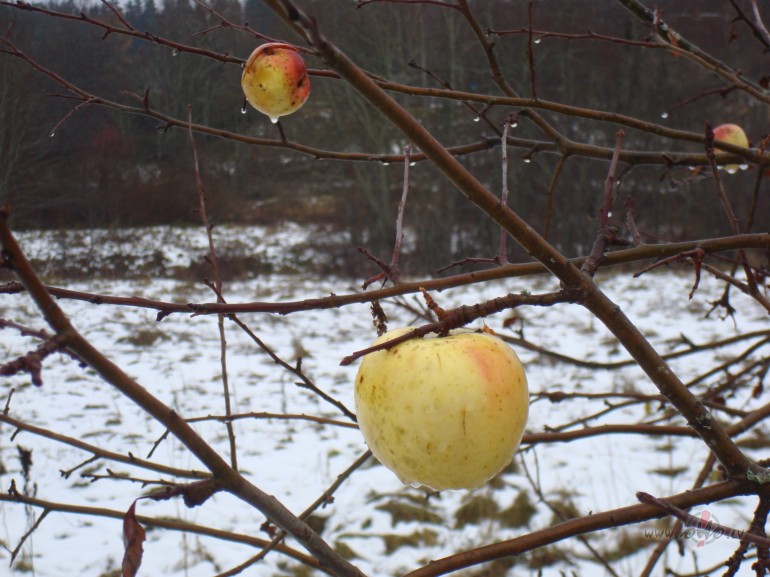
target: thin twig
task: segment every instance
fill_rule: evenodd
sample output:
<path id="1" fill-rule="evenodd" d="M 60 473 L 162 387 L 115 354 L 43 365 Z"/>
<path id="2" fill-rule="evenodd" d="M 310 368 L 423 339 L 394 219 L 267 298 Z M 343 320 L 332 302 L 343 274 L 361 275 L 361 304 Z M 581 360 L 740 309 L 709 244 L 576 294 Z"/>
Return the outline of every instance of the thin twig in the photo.
<path id="1" fill-rule="evenodd" d="M 752 10 L 754 16 L 754 20 L 756 27 L 759 31 L 766 43 L 770 43 L 770 33 L 767 29 L 763 21 L 758 5 L 757 0 L 751 0 L 751 4 Z"/>
<path id="2" fill-rule="evenodd" d="M 205 190 L 201 176 L 196 144 L 192 127 L 192 106 L 188 106 L 188 134 L 190 139 L 199 204 L 198 211 L 207 234 L 208 246 L 208 261 L 214 281 L 212 288 L 216 295 L 218 304 L 226 302 L 222 295 L 222 281 L 218 265 L 213 234 L 213 226 L 208 219 Z M 231 398 L 229 380 L 229 375 L 227 367 L 227 343 L 224 322 L 224 314 L 219 314 L 217 319 L 220 345 L 220 364 L 225 410 L 226 415 L 231 414 Z M 234 428 L 232 421 L 226 421 L 225 425 L 228 434 L 231 466 L 237 470 L 237 447 Z"/>
<path id="3" fill-rule="evenodd" d="M 333 495 L 342 484 L 372 456 L 371 451 L 367 450 L 349 466 L 346 470 L 339 474 L 333 483 L 309 506 L 299 515 L 300 519 L 305 520 L 320 507 L 324 507 L 333 501 Z M 214 577 L 231 577 L 241 573 L 246 569 L 263 559 L 268 553 L 274 549 L 286 538 L 287 534 L 285 531 L 279 531 L 273 539 L 258 553 L 249 559 L 235 567 L 227 571 L 218 574 Z"/>
<path id="4" fill-rule="evenodd" d="M 590 276 L 594 275 L 604 257 L 606 250 L 616 239 L 616 230 L 609 225 L 610 215 L 616 194 L 616 173 L 618 160 L 625 136 L 623 129 L 617 131 L 614 152 L 605 182 L 604 187 L 603 202 L 599 212 L 597 237 L 593 245 L 591 253 L 584 263 L 581 270 Z"/>
<path id="5" fill-rule="evenodd" d="M 403 230 L 403 221 L 410 182 L 409 174 L 411 161 L 410 157 L 411 153 L 411 145 L 404 146 L 404 163 L 402 193 L 398 208 L 398 213 L 396 223 L 396 232 L 394 245 L 390 267 L 390 277 L 392 282 L 397 285 L 400 281 L 401 274 L 400 261 L 402 240 L 404 235 Z"/>
<path id="6" fill-rule="evenodd" d="M 528 32 L 527 53 L 527 57 L 530 76 L 530 91 L 533 99 L 537 100 L 538 96 L 537 94 L 536 75 L 534 60 L 533 20 L 533 3 L 531 0 L 528 5 Z"/>
<path id="7" fill-rule="evenodd" d="M 715 182 L 718 195 L 729 222 L 734 235 L 741 234 L 741 228 L 737 218 L 733 210 L 728 196 L 725 190 L 722 178 L 716 162 L 716 156 L 714 150 L 714 132 L 709 123 L 706 123 L 705 134 L 705 144 L 706 152 Z M 770 313 L 770 300 L 763 294 L 758 285 L 755 274 L 747 261 L 744 251 L 742 249 L 738 251 L 739 260 L 743 268 L 752 297 Z"/>
<path id="8" fill-rule="evenodd" d="M 682 521 L 685 526 L 697 528 L 708 533 L 714 533 L 743 541 L 747 541 L 759 546 L 766 547 L 770 547 L 770 538 L 750 533 L 722 525 L 711 520 L 707 521 L 689 514 L 668 501 L 654 497 L 644 492 L 637 492 L 636 495 L 638 500 L 643 503 L 656 507 Z"/>
<path id="9" fill-rule="evenodd" d="M 108 359 L 76 330 L 69 319 L 47 291 L 18 244 L 8 225 L 9 209 L 0 209 L 0 243 L 13 266 L 13 270 L 20 278 L 46 320 L 54 331 L 65 338 L 68 346 L 104 380 L 173 433 L 212 473 L 220 487 L 259 510 L 278 525 L 290 532 L 298 541 L 331 571 L 339 577 L 365 577 L 360 570 L 342 557 L 314 531 L 280 502 L 251 483 L 228 464 L 214 448 L 210 445 L 174 410 L 160 400 Z"/>
<path id="10" fill-rule="evenodd" d="M 36 530 L 51 511 L 52 510 L 46 507 L 33 524 L 24 534 L 20 539 L 17 545 L 11 553 L 9 564 L 12 566 L 15 559 L 20 552 L 24 544 L 31 535 Z"/>
<path id="11" fill-rule="evenodd" d="M 501 157 L 502 172 L 501 195 L 500 201 L 502 205 L 508 206 L 509 189 L 508 178 L 508 146 L 507 141 L 510 128 L 516 125 L 517 117 L 514 113 L 506 119 L 503 126 L 503 131 L 501 139 L 501 148 L 502 152 Z M 507 241 L 509 233 L 501 226 L 498 253 L 495 261 L 498 266 L 503 266 L 508 264 L 507 251 Z"/>

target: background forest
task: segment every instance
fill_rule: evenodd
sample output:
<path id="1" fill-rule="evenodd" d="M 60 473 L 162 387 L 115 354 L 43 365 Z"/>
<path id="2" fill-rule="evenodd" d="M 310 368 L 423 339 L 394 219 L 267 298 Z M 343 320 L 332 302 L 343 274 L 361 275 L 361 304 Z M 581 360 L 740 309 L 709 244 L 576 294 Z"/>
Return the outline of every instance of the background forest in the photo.
<path id="1" fill-rule="evenodd" d="M 119 227 L 198 222 L 190 209 L 189 194 L 195 185 L 184 132 L 154 119 L 93 106 L 73 110 L 73 103 L 56 85 L 16 58 L 0 58 L 0 202 L 12 203 L 17 228 Z M 344 84 L 315 78 L 310 101 L 301 114 L 282 123 L 287 140 L 302 139 L 302 146 L 245 147 L 236 141 L 203 134 L 199 140 L 213 222 L 270 223 L 282 220 L 323 222 L 349 232 L 349 243 L 384 252 L 393 240 L 393 218 L 378 218 L 395 212 L 401 189 L 401 164 L 388 165 L 385 155 L 401 153 L 404 138 Z M 574 37 L 591 33 L 625 37 L 643 34 L 618 3 L 577 0 L 569 2 L 533 2 L 531 16 L 534 30 L 551 32 L 540 36 L 532 51 L 540 99 L 631 116 L 685 130 L 702 133 L 706 122 L 742 124 L 754 144 L 767 134 L 768 110 L 705 74 L 693 75 L 686 63 L 664 51 Z M 23 41 L 28 54 L 83 89 L 132 107 L 147 93 L 154 108 L 182 120 L 191 104 L 193 122 L 251 138 L 278 139 L 278 128 L 251 108 L 244 114 L 238 67 L 78 22 L 78 16 L 118 23 L 116 15 L 104 4 L 67 1 L 39 4 L 77 17 L 69 22 L 0 5 L 0 27 Z M 307 4 L 322 26 L 365 69 L 399 84 L 493 94 L 499 92 L 468 27 L 439 5 L 409 12 L 374 5 L 355 10 L 348 1 L 318 0 Z M 557 150 L 528 122 L 512 130 L 511 205 L 569 257 L 585 253 L 594 237 L 595 193 L 602 185 L 616 128 L 612 124 L 542 111 L 543 117 L 568 138 L 605 149 L 592 153 L 600 162 L 565 162 L 551 201 L 547 193 L 558 159 Z M 729 233 L 711 185 L 694 187 L 687 167 L 668 167 L 657 153 L 650 163 L 638 159 L 631 168 L 638 226 L 646 238 L 677 240 Z M 419 260 L 404 258 L 413 271 L 475 253 L 494 242 L 498 228 L 453 192 L 427 165 L 411 174 L 412 193 L 407 221 Z M 736 23 L 732 2 L 665 0 L 657 2 L 670 25 L 753 79 L 770 75 L 767 58 L 758 58 L 749 29 Z M 398 97 L 449 146 L 476 143 L 477 149 L 463 161 L 487 187 L 499 187 L 499 160 L 485 149 L 499 146 L 497 127 L 511 110 L 468 106 L 454 100 Z M 126 20 L 140 31 L 163 32 L 165 39 L 245 59 L 256 45 L 248 34 L 223 34 L 212 11 L 188 0 L 129 0 L 123 9 Z M 530 84 L 527 50 L 527 1 L 474 2 L 481 23 L 499 23 L 501 35 L 490 31 L 499 61 L 509 78 L 523 86 Z M 215 0 L 210 7 L 233 23 L 246 23 L 271 37 L 284 38 L 289 32 L 260 1 Z M 639 151 L 703 152 L 702 145 L 659 140 L 650 134 L 627 129 L 625 149 Z M 748 214 L 755 171 L 731 176 L 730 190 L 737 215 Z M 379 168 L 317 156 L 316 150 L 370 155 Z M 770 208 L 765 197 L 756 213 L 755 230 L 767 230 Z M 682 212 L 674 227 L 667 215 L 672 205 Z M 318 75 L 321 64 L 307 54 L 308 62 Z"/>

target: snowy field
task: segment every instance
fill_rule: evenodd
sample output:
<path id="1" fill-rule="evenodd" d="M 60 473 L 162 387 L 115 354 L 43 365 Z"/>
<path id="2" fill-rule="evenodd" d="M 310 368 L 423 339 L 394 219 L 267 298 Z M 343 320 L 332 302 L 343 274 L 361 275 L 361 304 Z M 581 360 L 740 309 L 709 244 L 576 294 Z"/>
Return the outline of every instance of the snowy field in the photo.
<path id="1" fill-rule="evenodd" d="M 391 472 L 370 461 L 344 482 L 313 518 L 323 537 L 370 576 L 395 576 L 452 553 L 509 538 L 554 524 L 557 515 L 540 500 L 562 504 L 566 515 L 584 515 L 634 503 L 637 490 L 664 497 L 690 488 L 706 456 L 704 444 L 684 437 L 605 435 L 570 442 L 524 446 L 510 469 L 490 485 L 476 491 L 449 491 L 427 498 L 423 490 L 403 486 Z M 187 418 L 224 414 L 217 317 L 174 314 L 157 323 L 154 311 L 59 300 L 79 331 L 152 393 Z M 69 357 L 54 355 L 45 362 L 42 388 L 31 386 L 28 376 L 2 377 L 3 405 L 13 389 L 7 415 L 110 451 L 146 458 L 165 429 Z M 298 513 L 310 505 L 367 449 L 356 428 L 285 418 L 235 420 L 239 466 L 252 482 Z M 634 279 L 630 273 L 601 273 L 599 283 L 663 354 L 685 348 L 683 337 L 696 344 L 768 328 L 767 314 L 738 292 L 731 294 L 736 320 L 705 315 L 724 287 L 706 275 L 692 300 L 687 299 L 693 277 L 682 269 L 656 271 Z M 0 424 L 0 490 L 7 493 L 11 485 L 42 500 L 124 512 L 148 487 L 120 476 L 151 480 L 168 477 L 99 458 L 63 476 L 93 455 L 6 424 Z M 357 366 L 340 367 L 340 359 L 375 339 L 368 304 L 286 315 L 254 314 L 240 317 L 280 358 L 293 365 L 300 356 L 305 374 L 323 391 L 353 410 L 352 387 Z M 573 392 L 658 393 L 638 369 L 627 367 L 595 371 L 519 347 L 518 354 L 527 367 L 532 402 L 528 434 L 570 424 L 568 431 L 590 425 L 654 422 L 681 425 L 681 420 L 663 420 L 657 403 L 637 403 L 598 415 L 613 399 L 579 399 L 553 404 L 538 393 Z M 50 512 L 28 540 L 10 570 L 10 551 L 0 549 L 0 575 L 33 575 L 40 577 L 117 575 L 123 553 L 121 519 Z M 348 421 L 338 408 L 296 384 L 297 376 L 277 364 L 232 322 L 227 322 L 227 367 L 234 413 L 298 414 Z M 275 258 L 275 272 L 224 285 L 227 302 L 271 301 L 284 302 L 357 291 L 361 280 L 299 277 L 279 265 L 286 246 L 309 240 L 299 227 L 284 234 L 253 229 L 254 239 L 244 239 L 243 231 L 217 231 L 220 247 L 246 245 L 262 259 Z M 149 527 L 141 576 L 200 577 L 219 574 L 257 554 L 259 548 L 218 538 Z M 84 238 L 79 249 L 72 240 L 29 234 L 19 237 L 37 262 L 51 265 L 44 273 L 53 279 L 62 250 L 77 261 L 85 250 L 92 262 L 108 250 L 154 259 L 166 270 L 188 266 L 206 252 L 204 233 L 192 230 L 162 238 L 161 231 L 134 234 L 117 248 L 105 240 Z M 578 305 L 562 305 L 550 308 L 521 310 L 513 328 L 534 344 L 583 361 L 614 362 L 628 358 L 602 326 Z M 138 501 L 137 515 L 176 519 L 264 539 L 263 515 L 220 493 L 198 508 L 188 509 L 178 500 L 168 502 Z M 55 280 L 57 286 L 108 295 L 137 296 L 180 303 L 215 301 L 204 283 L 165 277 L 156 273 L 119 280 Z M 561 571 L 605 575 L 582 542 L 572 539 L 540 555 L 517 560 L 511 575 L 559 575 Z M 539 277 L 503 280 L 434 294 L 444 309 L 514 292 L 555 290 L 553 281 Z M 641 552 L 619 556 L 612 566 L 618 575 L 638 575 L 656 541 L 636 525 L 590 538 L 598 551 L 614 551 L 624 539 Z M 727 559 L 738 545 L 724 537 L 704 544 L 686 538 L 682 557 L 673 545 L 664 561 L 677 572 L 709 567 Z M 672 360 L 671 366 L 685 382 L 749 348 L 749 341 Z M 0 541 L 11 551 L 43 511 L 0 501 Z M 44 328 L 31 301 L 24 295 L 0 295 L 0 317 L 34 328 Z M 173 467 L 201 470 L 200 464 L 176 441 L 165 438 L 154 451 L 150 460 Z M 286 555 L 275 550 L 243 576 L 309 575 Z M 750 498 L 710 509 L 719 522 L 745 528 L 756 502 Z M 0 335 L 3 363 L 27 353 L 37 342 L 7 327 Z M 224 455 L 230 455 L 225 425 L 217 421 L 200 421 L 193 426 Z M 417 321 L 406 309 L 389 301 L 382 303 L 393 327 Z M 747 411 L 765 403 L 742 390 L 729 404 Z M 18 448 L 31 452 L 32 462 L 25 480 Z M 490 328 L 507 335 L 501 315 L 486 320 Z M 718 373 L 697 386 L 699 391 L 724 376 Z M 559 552 L 569 554 L 575 564 L 555 562 Z M 402 301 L 417 304 L 415 296 Z"/>

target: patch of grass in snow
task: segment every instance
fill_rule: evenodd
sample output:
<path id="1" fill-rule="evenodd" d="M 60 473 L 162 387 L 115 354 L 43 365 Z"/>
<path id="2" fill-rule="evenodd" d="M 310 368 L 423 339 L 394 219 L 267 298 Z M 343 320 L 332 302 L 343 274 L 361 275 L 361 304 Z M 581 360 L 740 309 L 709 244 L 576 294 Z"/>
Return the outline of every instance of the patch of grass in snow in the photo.
<path id="1" fill-rule="evenodd" d="M 432 546 L 438 544 L 438 533 L 430 529 L 427 528 L 415 531 L 409 535 L 386 534 L 382 536 L 385 546 L 386 554 L 391 554 L 400 548 L 406 546 L 417 548 L 424 546 Z"/>
<path id="2" fill-rule="evenodd" d="M 500 512 L 496 517 L 503 526 L 513 528 L 528 527 L 532 518 L 537 512 L 537 508 L 532 502 L 527 491 L 521 491 L 516 497 L 511 505 Z"/>
<path id="3" fill-rule="evenodd" d="M 117 343 L 126 343 L 136 347 L 146 348 L 154 346 L 160 341 L 168 340 L 169 338 L 165 332 L 155 327 L 146 327 L 144 328 L 139 328 L 129 335 L 128 336 L 117 339 Z"/>
<path id="4" fill-rule="evenodd" d="M 424 505 L 417 505 L 405 502 L 397 496 L 376 507 L 377 510 L 387 512 L 391 517 L 391 525 L 395 526 L 401 523 L 406 523 L 414 521 L 424 523 L 443 524 L 444 520 L 440 515 L 430 510 Z"/>
<path id="5" fill-rule="evenodd" d="M 460 528 L 470 524 L 477 524 L 484 520 L 496 518 L 499 508 L 495 500 L 487 495 L 470 493 L 465 501 L 455 512 L 455 527 Z"/>

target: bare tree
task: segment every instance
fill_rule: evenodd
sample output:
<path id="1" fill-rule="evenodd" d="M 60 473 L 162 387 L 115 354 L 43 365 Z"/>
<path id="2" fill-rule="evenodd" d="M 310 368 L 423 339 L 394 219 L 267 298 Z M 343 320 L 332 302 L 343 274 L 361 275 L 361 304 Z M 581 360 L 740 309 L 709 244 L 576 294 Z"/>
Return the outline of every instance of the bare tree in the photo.
<path id="1" fill-rule="evenodd" d="M 368 475 L 366 448 L 325 492 L 300 513 L 289 509 L 286 495 L 270 495 L 249 472 L 234 424 L 243 419 L 305 420 L 330 427 L 355 428 L 355 415 L 327 384 L 315 382 L 300 360 L 288 361 L 272 349 L 267 332 L 254 329 L 260 318 L 370 303 L 380 322 L 382 307 L 404 307 L 423 321 L 417 334 L 439 333 L 492 316 L 510 315 L 508 341 L 558 363 L 581 367 L 592 374 L 626 368 L 634 384 L 622 390 L 540 389 L 533 396 L 536 403 L 569 403 L 577 417 L 525 435 L 522 452 L 534 455 L 563 443 L 624 433 L 652 438 L 697 439 L 704 454 L 670 468 L 687 489 L 657 495 L 629 486 L 623 508 L 578 511 L 565 483 L 562 494 L 545 490 L 541 471 L 521 462 L 533 501 L 516 498 L 503 512 L 490 500 L 481 505 L 487 518 L 528 530 L 501 540 L 492 533 L 439 559 L 408 568 L 410 577 L 442 575 L 487 563 L 481 574 L 505 575 L 524 556 L 532 569 L 552 566 L 565 573 L 584 559 L 609 575 L 626 574 L 616 559 L 644 550 L 643 576 L 652 574 L 667 550 L 680 541 L 684 526 L 735 539 L 735 553 L 724 561 L 726 575 L 745 574 L 749 549 L 756 552 L 751 568 L 757 576 L 767 574 L 770 542 L 765 533 L 770 472 L 741 439 L 765 439 L 770 405 L 763 400 L 770 331 L 743 331 L 709 343 L 689 342 L 665 355 L 608 294 L 619 276 L 599 276 L 601 270 L 623 264 L 641 277 L 669 264 L 691 267 L 693 296 L 705 274 L 725 287 L 713 310 L 733 315 L 732 298 L 750 299 L 765 318 L 770 309 L 765 284 L 770 233 L 752 232 L 755 222 L 767 222 L 761 213 L 766 139 L 748 149 L 714 140 L 713 118 L 705 118 L 697 131 L 679 129 L 622 109 L 626 98 L 655 98 L 618 85 L 617 111 L 602 103 L 584 105 L 566 95 L 591 89 L 578 77 L 569 91 L 553 85 L 538 66 L 538 49 L 549 41 L 568 42 L 567 61 L 580 58 L 580 47 L 599 42 L 609 59 L 619 47 L 632 50 L 639 60 L 653 53 L 668 67 L 684 68 L 691 77 L 718 82 L 720 94 L 736 93 L 748 108 L 770 105 L 766 77 L 740 70 L 695 43 L 661 11 L 634 0 L 606 1 L 624 15 L 609 33 L 537 29 L 539 3 L 418 0 L 360 0 L 346 9 L 398 18 L 404 31 L 414 11 L 430 10 L 443 20 L 430 30 L 417 26 L 415 42 L 424 42 L 428 32 L 449 35 L 445 78 L 435 71 L 440 64 L 416 60 L 399 70 L 372 71 L 354 54 L 347 54 L 324 25 L 324 1 L 264 0 L 293 42 L 317 65 L 311 81 L 350 93 L 352 117 L 333 143 L 305 144 L 301 128 L 288 119 L 270 132 L 256 136 L 212 126 L 215 111 L 179 110 L 187 95 L 180 94 L 174 105 L 128 86 L 119 100 L 79 85 L 52 69 L 9 29 L 2 39 L 3 59 L 15 59 L 46 78 L 74 107 L 62 122 L 72 123 L 93 107 L 151 119 L 164 130 L 177 132 L 193 162 L 199 213 L 208 236 L 210 302 L 187 303 L 73 290 L 44 284 L 9 227 L 13 206 L 0 211 L 2 262 L 17 278 L 2 288 L 9 295 L 29 294 L 52 333 L 7 319 L 3 326 L 39 343 L 30 352 L 10 356 L 0 370 L 3 375 L 27 375 L 34 385 L 43 385 L 43 369 L 55 352 L 83 364 L 167 431 L 145 458 L 108 450 L 100 444 L 70 437 L 57 422 L 38 425 L 25 415 L 14 415 L 11 390 L 0 421 L 15 429 L 85 451 L 91 457 L 62 476 L 96 461 L 132 465 L 150 476 L 89 475 L 152 485 L 152 493 L 132 497 L 160 501 L 181 499 L 187 507 L 208 507 L 214 494 L 227 493 L 266 518 L 262 538 L 223 528 L 137 514 L 134 501 L 127 512 L 47 500 L 14 480 L 0 500 L 29 509 L 34 520 L 18 545 L 8 547 L 13 561 L 47 516 L 55 512 L 121 518 L 126 546 L 121 573 L 134 576 L 140 569 L 145 526 L 228 539 L 254 548 L 241 564 L 218 571 L 220 575 L 235 575 L 280 552 L 308 569 L 339 576 L 363 575 L 354 558 L 312 525 L 313 513 L 330 502 L 349 477 Z M 354 164 L 354 177 L 371 186 L 363 192 L 383 223 L 397 222 L 396 247 L 390 263 L 362 247 L 374 271 L 364 290 L 325 292 L 297 301 L 229 302 L 218 264 L 216 245 L 207 213 L 206 168 L 195 144 L 206 135 L 229 140 L 252 151 L 272 149 Z M 139 383 L 94 346 L 56 302 L 62 298 L 156 312 L 158 321 L 185 314 L 217 316 L 224 415 L 216 416 L 181 415 L 148 383 Z M 406 280 L 399 266 L 402 221 L 410 218 L 410 203 L 389 215 L 376 162 L 404 168 L 403 193 L 410 186 L 410 164 L 437 182 L 420 214 L 440 214 L 440 195 L 453 195 L 452 230 L 462 234 L 466 218 L 476 218 L 502 231 L 486 255 L 468 254 L 456 262 L 434 262 L 435 267 L 455 273 L 459 267 L 489 263 L 475 272 Z M 287 375 L 337 414 L 238 413 L 231 402 L 226 331 L 233 327 Z M 76 21 L 85 29 L 146 44 L 236 70 L 243 58 L 194 44 L 197 37 L 231 33 L 258 42 L 270 39 L 257 22 L 240 23 L 214 5 L 194 2 L 212 24 L 182 40 L 135 28 L 118 7 L 105 3 L 106 17 L 75 15 L 48 7 L 3 1 L 1 6 L 40 17 Z M 579 305 L 612 336 L 596 346 L 625 350 L 626 360 L 615 362 L 575 358 L 538 343 L 537 328 L 514 330 L 530 307 L 562 307 Z M 636 222 L 654 210 L 659 230 L 675 231 L 686 215 L 666 199 L 639 203 L 634 192 L 662 175 L 717 198 L 726 235 L 672 242 L 653 238 Z M 404 296 L 523 277 L 544 279 L 536 291 L 515 292 L 450 308 L 436 320 Z M 581 191 L 592 203 L 591 237 L 578 259 L 568 255 L 576 246 L 557 246 L 549 241 L 562 216 L 576 210 L 571 200 L 589 180 L 566 180 L 566 174 L 587 174 L 600 165 L 604 180 L 595 190 Z M 751 36 L 753 49 L 760 56 L 770 43 L 758 2 L 731 2 L 729 26 Z M 431 111 L 447 103 L 467 112 L 468 127 L 482 123 L 493 136 L 452 138 L 433 129 Z M 547 175 L 536 194 L 545 210 L 527 219 L 520 210 L 533 191 L 521 190 L 509 176 L 510 152 Z M 727 526 L 686 512 L 700 504 L 737 502 L 745 525 Z M 719 167 L 738 164 L 752 168 L 753 198 L 736 211 L 729 175 Z M 458 85 L 460 51 L 484 62 L 489 91 Z M 171 466 L 153 454 L 172 435 L 206 470 Z M 659 541 L 642 543 L 619 529 L 666 517 L 676 519 Z M 228 440 L 225 456 L 193 424 L 212 421 L 221 425 Z M 676 359 L 706 353 L 698 374 L 684 379 L 674 367 Z M 422 514 L 406 518 L 423 524 L 416 542 L 430 542 L 430 498 L 422 491 Z M 386 147 L 391 133 L 400 147 L 348 151 L 345 140 Z M 528 526 L 536 507 L 551 513 L 552 522 Z M 526 25 L 509 28 L 500 13 L 514 10 Z M 409 68 L 420 71 L 422 82 L 404 83 L 398 74 Z M 497 168 L 494 175 L 478 174 L 478 157 Z M 616 540 L 614 548 L 591 541 L 598 532 Z M 613 83 L 598 64 L 592 68 L 596 82 Z M 739 343 L 741 352 L 722 359 L 720 348 Z M 688 103 L 700 102 L 714 91 L 697 88 Z M 362 348 L 341 359 L 346 365 L 370 351 Z M 521 49 L 514 57 L 501 48 L 508 39 Z M 660 302 L 682 300 L 683 294 L 672 289 Z M 290 535 L 306 553 L 283 543 Z M 697 575 L 719 571 L 695 564 Z M 555 545 L 579 542 L 580 552 Z M 467 46 L 458 41 L 460 28 L 470 40 Z M 45 387 L 57 387 L 54 376 L 46 378 Z M 639 83 L 654 92 L 654 79 Z M 306 172 L 309 187 L 315 177 L 312 168 Z M 608 414 L 618 421 L 598 424 Z M 633 421 L 619 414 L 633 409 Z"/>

